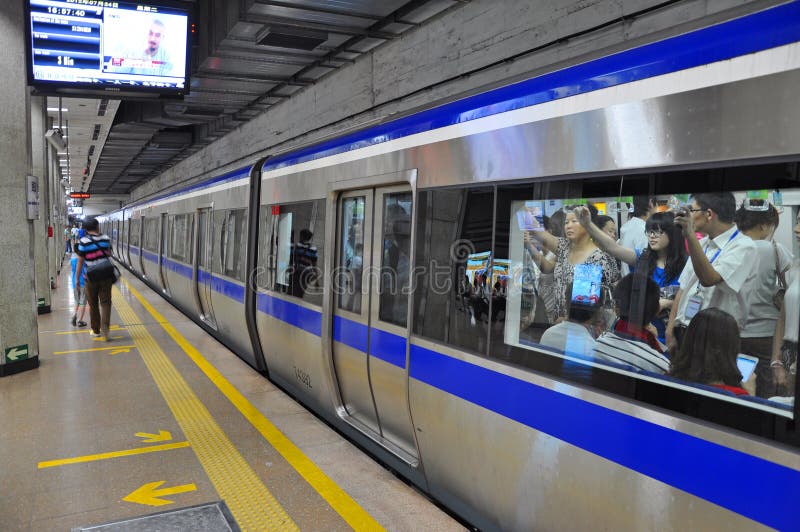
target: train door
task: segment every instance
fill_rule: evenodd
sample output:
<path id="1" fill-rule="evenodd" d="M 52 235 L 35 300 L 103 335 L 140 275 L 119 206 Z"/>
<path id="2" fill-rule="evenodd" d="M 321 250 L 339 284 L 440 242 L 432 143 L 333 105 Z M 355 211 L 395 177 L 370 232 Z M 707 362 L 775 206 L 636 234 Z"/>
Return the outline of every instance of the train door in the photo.
<path id="1" fill-rule="evenodd" d="M 166 270 L 167 266 L 167 259 L 166 257 L 169 244 L 169 216 L 165 213 L 161 214 L 160 228 L 159 251 L 159 256 L 158 260 L 159 266 L 159 274 L 162 288 L 165 293 L 169 294 L 169 289 Z"/>
<path id="2" fill-rule="evenodd" d="M 212 209 L 209 207 L 198 209 L 195 218 L 197 226 L 195 231 L 196 239 L 195 243 L 193 284 L 196 301 L 199 310 L 200 318 L 210 326 L 216 329 L 216 324 L 211 303 L 211 274 L 212 244 Z"/>
<path id="3" fill-rule="evenodd" d="M 145 262 L 144 258 L 145 250 L 145 245 L 146 225 L 147 219 L 144 215 L 139 218 L 139 225 L 138 229 L 139 233 L 139 266 L 141 274 L 146 278 L 148 277 L 147 271 L 145 269 Z"/>
<path id="4" fill-rule="evenodd" d="M 132 265 L 130 254 L 130 250 L 132 231 L 131 227 L 132 225 L 132 219 L 129 213 L 129 217 L 127 219 L 127 224 L 125 224 L 125 243 L 124 245 L 125 261 L 127 264 Z"/>
<path id="5" fill-rule="evenodd" d="M 124 241 L 125 231 L 125 224 L 124 217 L 121 215 L 119 222 L 117 242 L 117 250 L 116 255 L 122 262 L 123 258 Z"/>
<path id="6" fill-rule="evenodd" d="M 411 246 L 412 193 L 408 185 L 347 192 L 339 198 L 338 213 L 335 295 L 333 305 L 333 361 L 338 385 L 347 414 L 362 425 L 379 435 L 383 444 L 401 458 L 415 464 L 418 456 L 411 420 L 408 396 L 407 342 L 409 335 L 407 323 Z"/>

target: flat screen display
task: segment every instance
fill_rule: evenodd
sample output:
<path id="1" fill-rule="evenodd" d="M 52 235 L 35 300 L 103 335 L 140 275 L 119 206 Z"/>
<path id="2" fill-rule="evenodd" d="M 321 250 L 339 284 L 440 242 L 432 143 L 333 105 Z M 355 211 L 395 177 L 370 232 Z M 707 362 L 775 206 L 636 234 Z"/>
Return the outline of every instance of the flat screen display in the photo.
<path id="1" fill-rule="evenodd" d="M 54 90 L 76 88 L 115 92 L 146 92 L 180 95 L 187 93 L 188 35 L 190 24 L 190 7 L 173 2 L 153 1 L 144 3 L 123 1 L 83 0 L 29 0 L 29 83 L 38 88 Z"/>

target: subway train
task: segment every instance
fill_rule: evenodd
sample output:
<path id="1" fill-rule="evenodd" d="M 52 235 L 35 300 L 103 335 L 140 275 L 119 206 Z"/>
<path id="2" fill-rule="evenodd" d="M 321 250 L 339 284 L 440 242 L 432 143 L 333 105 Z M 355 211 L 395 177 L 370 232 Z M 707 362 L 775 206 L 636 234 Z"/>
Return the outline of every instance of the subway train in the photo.
<path id="1" fill-rule="evenodd" d="M 773 239 L 798 255 L 792 231 L 800 202 L 800 1 L 788 3 L 458 98 L 283 153 L 266 154 L 250 167 L 204 177 L 101 216 L 118 260 L 253 367 L 413 484 L 478 528 L 487 530 L 640 529 L 798 529 L 800 518 L 795 515 L 800 488 L 800 433 L 792 390 L 780 398 L 738 396 L 711 386 L 548 348 L 539 341 L 547 327 L 546 276 L 525 256 L 523 212 L 538 212 L 544 222 L 572 204 L 590 204 L 622 225 L 636 196 L 654 197 L 660 209 L 674 207 L 697 193 L 730 191 L 738 201 L 764 196 L 777 207 L 781 218 Z"/>

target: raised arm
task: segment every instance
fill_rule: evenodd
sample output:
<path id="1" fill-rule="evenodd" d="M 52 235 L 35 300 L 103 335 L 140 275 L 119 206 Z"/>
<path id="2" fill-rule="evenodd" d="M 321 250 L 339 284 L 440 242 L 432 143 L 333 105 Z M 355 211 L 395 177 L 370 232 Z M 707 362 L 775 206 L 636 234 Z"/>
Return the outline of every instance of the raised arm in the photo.
<path id="1" fill-rule="evenodd" d="M 537 247 L 532 240 L 531 232 L 525 232 L 524 241 L 524 246 L 533 261 L 539 268 L 539 269 L 545 273 L 551 273 L 554 269 L 555 264 L 547 259 L 541 251 Z"/>
<path id="2" fill-rule="evenodd" d="M 614 239 L 603 231 L 591 221 L 591 214 L 588 208 L 584 206 L 580 206 L 575 209 L 575 213 L 580 223 L 587 231 L 597 246 L 602 250 L 606 252 L 629 265 L 634 266 L 638 258 L 636 254 L 635 250 L 619 245 Z"/>
<path id="3" fill-rule="evenodd" d="M 714 286 L 724 281 L 723 279 L 711 263 L 705 253 L 695 235 L 694 224 L 692 219 L 688 212 L 679 212 L 674 219 L 675 225 L 679 226 L 687 242 L 690 260 L 696 276 L 703 287 Z"/>
<path id="4" fill-rule="evenodd" d="M 558 238 L 547 232 L 539 221 L 536 216 L 532 215 L 528 217 L 533 230 L 525 231 L 524 230 L 526 247 L 533 246 L 533 243 L 529 240 L 532 238 L 544 245 L 548 250 L 554 253 L 558 250 Z"/>

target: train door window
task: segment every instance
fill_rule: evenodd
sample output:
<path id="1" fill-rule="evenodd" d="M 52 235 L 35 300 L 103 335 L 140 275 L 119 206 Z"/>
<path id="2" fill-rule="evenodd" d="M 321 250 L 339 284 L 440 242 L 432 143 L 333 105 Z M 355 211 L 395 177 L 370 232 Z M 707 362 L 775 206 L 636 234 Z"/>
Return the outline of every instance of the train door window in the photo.
<path id="1" fill-rule="evenodd" d="M 325 204 L 323 199 L 312 202 L 275 206 L 271 216 L 275 225 L 273 241 L 275 272 L 273 290 L 297 297 L 314 304 L 321 305 L 324 280 L 321 269 L 324 259 Z"/>
<path id="2" fill-rule="evenodd" d="M 171 233 L 169 251 L 169 257 L 179 261 L 189 263 L 192 259 L 191 246 L 193 231 L 191 216 L 190 214 L 181 214 L 170 217 Z"/>
<path id="3" fill-rule="evenodd" d="M 381 256 L 379 302 L 379 319 L 403 327 L 407 324 L 408 295 L 410 288 L 410 245 L 412 210 L 412 192 L 383 194 L 383 219 Z"/>
<path id="4" fill-rule="evenodd" d="M 209 238 L 209 221 L 208 219 L 211 214 L 210 209 L 205 208 L 198 211 L 198 235 L 197 258 L 198 266 L 207 271 L 211 268 L 211 254 L 208 249 L 212 244 L 213 240 Z"/>
<path id="5" fill-rule="evenodd" d="M 139 228 L 141 222 L 139 218 L 130 220 L 130 225 L 129 229 L 130 233 L 130 245 L 136 247 L 140 247 L 139 236 Z"/>
<path id="6" fill-rule="evenodd" d="M 223 259 L 224 275 L 242 281 L 244 280 L 244 273 L 243 269 L 246 249 L 246 210 L 242 209 L 233 210 L 227 211 L 223 228 L 223 246 L 224 250 Z"/>
<path id="7" fill-rule="evenodd" d="M 487 349 L 490 317 L 491 287 L 487 286 L 491 265 L 494 201 L 494 189 L 490 187 L 425 191 L 419 193 L 415 275 L 414 334 L 484 354 Z"/>
<path id="8" fill-rule="evenodd" d="M 363 196 L 345 198 L 341 203 L 341 226 L 342 230 L 337 277 L 338 308 L 358 314 L 362 313 L 361 309 L 364 255 L 364 244 L 365 200 Z"/>
<path id="9" fill-rule="evenodd" d="M 263 289 L 269 289 L 272 285 L 271 281 L 272 275 L 270 268 L 272 237 L 273 227 L 272 223 L 274 218 L 273 211 L 278 208 L 268 205 L 261 205 L 260 210 L 258 236 L 258 247 L 257 270 L 256 283 L 258 288 Z"/>
<path id="10" fill-rule="evenodd" d="M 214 273 L 223 274 L 223 268 L 224 255 L 226 250 L 225 243 L 226 234 L 225 229 L 225 223 L 227 215 L 227 211 L 221 210 L 214 210 L 212 217 L 213 222 L 212 227 L 212 257 L 211 266 Z"/>
<path id="11" fill-rule="evenodd" d="M 143 247 L 148 250 L 155 253 L 158 253 L 159 229 L 159 218 L 155 217 L 144 217 L 144 243 Z"/>

